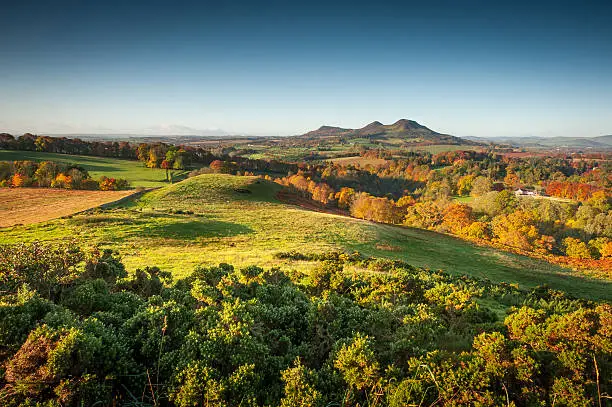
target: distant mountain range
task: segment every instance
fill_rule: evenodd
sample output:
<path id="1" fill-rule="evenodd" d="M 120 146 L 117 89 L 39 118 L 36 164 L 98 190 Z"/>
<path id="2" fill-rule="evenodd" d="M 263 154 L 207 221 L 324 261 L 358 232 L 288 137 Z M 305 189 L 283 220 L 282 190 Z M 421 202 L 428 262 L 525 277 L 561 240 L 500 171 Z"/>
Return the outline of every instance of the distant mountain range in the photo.
<path id="1" fill-rule="evenodd" d="M 431 144 L 469 144 L 474 145 L 479 143 L 451 135 L 439 133 L 428 128 L 412 120 L 402 119 L 390 125 L 385 125 L 380 122 L 375 121 L 359 129 L 355 129 L 327 126 L 322 126 L 318 129 L 295 137 L 307 139 L 335 139 L 335 138 L 347 140 L 363 138 L 367 138 L 372 141 L 398 143 Z"/>
<path id="2" fill-rule="evenodd" d="M 470 137 L 464 137 L 467 139 L 478 142 L 483 143 L 506 144 L 517 147 L 532 147 L 555 148 L 573 148 L 608 149 L 612 148 L 612 135 L 605 135 L 594 137 L 538 137 L 534 136 L 528 137 L 498 137 L 492 138 Z"/>

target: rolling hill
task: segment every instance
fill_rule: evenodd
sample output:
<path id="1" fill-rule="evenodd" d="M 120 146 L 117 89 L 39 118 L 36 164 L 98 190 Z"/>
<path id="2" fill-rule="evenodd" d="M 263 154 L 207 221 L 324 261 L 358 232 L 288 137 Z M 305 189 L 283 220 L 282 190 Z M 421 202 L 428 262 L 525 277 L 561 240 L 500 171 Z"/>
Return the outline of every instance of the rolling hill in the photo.
<path id="1" fill-rule="evenodd" d="M 316 130 L 294 137 L 304 139 L 333 139 L 346 140 L 366 138 L 372 141 L 388 142 L 394 144 L 401 142 L 406 143 L 458 145 L 475 145 L 480 144 L 475 142 L 450 135 L 436 132 L 412 120 L 401 119 L 391 125 L 385 125 L 380 122 L 375 121 L 359 129 L 353 129 L 329 126 L 323 126 Z"/>
<path id="2" fill-rule="evenodd" d="M 36 240 L 50 242 L 73 240 L 82 245 L 98 245 L 118 250 L 130 271 L 147 266 L 157 266 L 179 276 L 187 275 L 199 264 L 214 265 L 224 261 L 240 267 L 256 264 L 260 266 L 299 270 L 309 267 L 311 263 L 277 258 L 278 252 L 322 253 L 332 251 L 352 252 L 357 251 L 365 255 L 406 261 L 416 266 L 443 270 L 456 275 L 464 274 L 531 287 L 544 284 L 580 297 L 610 299 L 609 282 L 584 277 L 567 269 L 538 260 L 472 244 L 450 236 L 418 229 L 374 223 L 332 214 L 314 212 L 280 202 L 276 196 L 281 186 L 255 177 L 244 177 L 216 174 L 205 174 L 149 192 L 131 202 L 119 204 L 109 209 L 93 211 L 39 224 L 0 229 L 0 243 L 32 242 Z"/>

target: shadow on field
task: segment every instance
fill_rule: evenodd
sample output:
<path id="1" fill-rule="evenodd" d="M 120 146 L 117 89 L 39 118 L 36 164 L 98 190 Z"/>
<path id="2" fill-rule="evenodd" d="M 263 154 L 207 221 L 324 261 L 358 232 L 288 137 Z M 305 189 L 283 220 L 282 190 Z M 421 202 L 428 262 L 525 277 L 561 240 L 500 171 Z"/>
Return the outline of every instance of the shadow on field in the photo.
<path id="1" fill-rule="evenodd" d="M 121 168 L 115 166 L 105 165 L 101 165 L 86 163 L 80 163 L 79 165 L 86 169 L 89 172 L 117 172 L 121 171 Z"/>
<path id="2" fill-rule="evenodd" d="M 39 162 L 48 160 L 60 162 L 66 164 L 74 164 L 78 163 L 79 166 L 83 167 L 89 171 L 107 172 L 120 170 L 122 168 L 108 164 L 105 160 L 120 160 L 117 158 L 91 157 L 87 156 L 75 156 L 52 153 L 34 153 L 19 151 L 4 151 L 0 152 L 0 161 L 26 160 Z M 131 160 L 123 160 L 128 162 Z"/>
<path id="3" fill-rule="evenodd" d="M 226 237 L 252 233 L 253 229 L 241 224 L 209 219 L 198 215 L 198 218 L 159 213 L 136 214 L 132 213 L 128 216 L 121 214 L 103 214 L 71 219 L 70 223 L 75 226 L 85 228 L 93 232 L 101 232 L 109 236 L 115 242 L 130 240 L 134 238 L 162 238 L 185 240 L 195 240 L 199 238 Z"/>
<path id="4" fill-rule="evenodd" d="M 434 270 L 441 269 L 449 273 L 457 275 L 464 274 L 496 282 L 517 283 L 523 288 L 531 288 L 541 285 L 546 285 L 554 289 L 561 290 L 575 297 L 611 301 L 612 297 L 612 283 L 573 272 L 569 269 L 542 260 L 508 252 L 485 246 L 479 246 L 456 237 L 419 229 L 386 225 L 381 225 L 377 227 L 369 226 L 372 236 L 370 241 L 361 243 L 347 242 L 343 244 L 345 251 L 358 251 L 368 256 L 383 257 L 405 261 L 409 264 Z"/>
<path id="5" fill-rule="evenodd" d="M 229 237 L 254 232 L 251 228 L 243 225 L 229 222 L 206 220 L 193 221 L 170 223 L 166 224 L 148 225 L 143 228 L 142 234 L 146 236 L 164 238 L 188 240 L 195 239 L 199 237 Z"/>

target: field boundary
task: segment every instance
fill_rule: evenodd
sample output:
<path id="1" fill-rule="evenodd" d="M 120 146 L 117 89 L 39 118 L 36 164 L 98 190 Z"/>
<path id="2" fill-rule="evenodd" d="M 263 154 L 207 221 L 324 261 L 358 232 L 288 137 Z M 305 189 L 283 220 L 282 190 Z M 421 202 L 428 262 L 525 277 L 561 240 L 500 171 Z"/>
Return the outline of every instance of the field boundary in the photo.
<path id="1" fill-rule="evenodd" d="M 154 188 L 148 188 L 140 190 L 136 190 L 135 192 L 131 194 L 118 199 L 114 201 L 109 202 L 94 206 L 72 214 L 66 216 L 71 216 L 85 213 L 94 209 L 107 209 L 115 205 L 123 203 L 129 200 L 138 198 L 144 194 L 160 188 L 159 186 Z"/>

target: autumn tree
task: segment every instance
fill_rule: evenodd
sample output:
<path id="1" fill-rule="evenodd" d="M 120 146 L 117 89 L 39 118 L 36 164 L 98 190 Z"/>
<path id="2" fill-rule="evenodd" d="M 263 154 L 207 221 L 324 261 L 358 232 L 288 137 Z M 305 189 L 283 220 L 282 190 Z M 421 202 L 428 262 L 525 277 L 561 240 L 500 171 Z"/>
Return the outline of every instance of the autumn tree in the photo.
<path id="1" fill-rule="evenodd" d="M 518 175 L 512 172 L 508 172 L 506 176 L 504 178 L 504 183 L 507 187 L 512 188 L 516 188 L 520 187 L 521 184 L 520 179 Z"/>
<path id="2" fill-rule="evenodd" d="M 472 174 L 467 174 L 469 175 L 462 176 L 458 179 L 457 184 L 457 194 L 462 196 L 467 195 L 469 195 L 472 190 L 473 185 L 473 181 L 474 181 L 476 177 Z"/>
<path id="3" fill-rule="evenodd" d="M 336 201 L 337 199 L 338 207 L 342 209 L 348 209 L 351 205 L 354 198 L 356 194 L 353 188 L 346 187 L 342 187 L 335 195 Z"/>
<path id="4" fill-rule="evenodd" d="M 509 246 L 527 250 L 533 250 L 536 239 L 540 238 L 534 217 L 530 213 L 519 210 L 506 214 L 502 214 L 495 217 L 491 223 L 492 232 L 496 239 L 501 243 Z"/>
<path id="5" fill-rule="evenodd" d="M 59 173 L 51 183 L 51 187 L 55 188 L 72 189 L 73 186 L 72 181 L 72 177 L 63 173 Z"/>
<path id="6" fill-rule="evenodd" d="M 56 163 L 49 161 L 44 161 L 39 164 L 37 169 L 35 175 L 39 187 L 50 187 L 52 182 L 55 178 L 59 170 L 58 166 Z"/>
<path id="7" fill-rule="evenodd" d="M 487 214 L 488 216 L 493 217 L 502 214 L 507 214 L 512 212 L 518 208 L 519 204 L 518 198 L 511 191 L 505 190 L 499 192 L 495 191 L 489 192 L 474 199 L 471 204 L 475 212 L 479 212 Z"/>
<path id="8" fill-rule="evenodd" d="M 579 259 L 591 259 L 592 257 L 591 252 L 588 247 L 586 243 L 577 238 L 568 237 L 563 240 L 563 244 L 565 252 L 568 257 Z"/>
<path id="9" fill-rule="evenodd" d="M 483 176 L 477 176 L 472 182 L 471 195 L 476 197 L 481 196 L 493 190 L 493 183 L 491 179 Z"/>
<path id="10" fill-rule="evenodd" d="M 160 167 L 165 170 L 166 180 L 167 181 L 171 180 L 170 179 L 169 176 L 169 170 L 171 167 L 171 162 L 166 159 L 164 160 L 163 160 Z"/>
<path id="11" fill-rule="evenodd" d="M 312 199 L 325 205 L 329 204 L 334 198 L 334 191 L 328 184 L 324 183 L 318 183 L 314 188 L 312 192 Z"/>
<path id="12" fill-rule="evenodd" d="M 361 193 L 356 196 L 350 208 L 351 215 L 358 218 L 385 223 L 399 223 L 401 216 L 399 209 L 393 201 L 382 197 L 374 197 L 366 193 Z"/>
<path id="13" fill-rule="evenodd" d="M 447 206 L 444 210 L 443 220 L 442 223 L 445 228 L 451 232 L 457 234 L 463 234 L 464 230 L 473 222 L 472 212 L 472 208 L 467 205 L 459 203 L 454 203 Z"/>
<path id="14" fill-rule="evenodd" d="M 408 207 L 405 214 L 403 222 L 405 225 L 410 226 L 427 229 L 432 229 L 440 225 L 443 219 L 443 213 L 444 203 L 436 201 L 422 201 Z"/>

